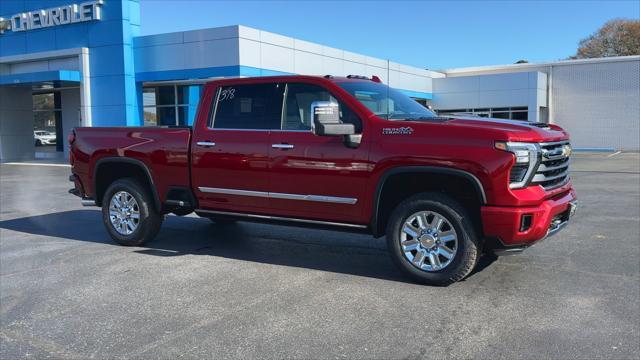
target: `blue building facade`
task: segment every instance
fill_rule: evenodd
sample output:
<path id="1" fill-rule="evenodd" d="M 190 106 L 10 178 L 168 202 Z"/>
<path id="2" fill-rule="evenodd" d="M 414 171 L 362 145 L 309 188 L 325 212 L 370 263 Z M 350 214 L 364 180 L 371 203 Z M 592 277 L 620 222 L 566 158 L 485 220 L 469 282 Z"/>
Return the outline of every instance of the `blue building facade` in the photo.
<path id="1" fill-rule="evenodd" d="M 5 30 L 0 37 L 0 55 L 6 68 L 17 68 L 3 71 L 0 80 L 0 85 L 24 84 L 59 81 L 80 83 L 84 79 L 90 84 L 88 93 L 91 98 L 86 100 L 88 118 L 86 124 L 96 126 L 137 125 L 140 111 L 139 102 L 141 89 L 137 87 L 133 55 L 133 39 L 140 34 L 140 3 L 136 0 L 114 1 L 96 1 L 97 13 L 94 20 L 49 26 L 20 31 Z M 44 1 L 26 0 L 14 1 L 0 1 L 0 17 L 10 21 L 14 15 L 75 5 L 67 0 L 48 0 Z M 62 62 L 58 68 L 50 66 L 46 68 L 33 64 L 33 71 L 24 71 L 25 66 L 16 66 L 12 64 L 36 63 L 50 56 L 56 60 L 55 53 L 76 50 L 81 54 L 82 49 L 88 50 L 86 64 L 79 59 L 77 64 Z"/>

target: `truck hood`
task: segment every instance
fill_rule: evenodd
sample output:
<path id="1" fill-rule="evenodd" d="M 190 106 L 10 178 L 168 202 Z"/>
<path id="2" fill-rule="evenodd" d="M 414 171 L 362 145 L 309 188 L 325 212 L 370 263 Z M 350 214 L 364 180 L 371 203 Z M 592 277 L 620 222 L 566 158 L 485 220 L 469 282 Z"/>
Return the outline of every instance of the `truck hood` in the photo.
<path id="1" fill-rule="evenodd" d="M 446 123 L 452 126 L 468 128 L 472 129 L 476 128 L 480 131 L 485 131 L 490 130 L 501 133 L 506 137 L 501 140 L 515 141 L 532 141 L 536 142 L 545 141 L 547 142 L 565 140 L 569 137 L 568 133 L 558 126 L 554 124 L 538 123 L 523 121 L 488 118 L 476 117 L 455 116 L 450 118 Z"/>

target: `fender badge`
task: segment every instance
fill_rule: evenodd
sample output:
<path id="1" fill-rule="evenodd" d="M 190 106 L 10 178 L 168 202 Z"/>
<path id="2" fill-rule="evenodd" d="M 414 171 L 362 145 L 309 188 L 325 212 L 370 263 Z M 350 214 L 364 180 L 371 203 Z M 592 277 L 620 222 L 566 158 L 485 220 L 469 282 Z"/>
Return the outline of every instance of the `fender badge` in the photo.
<path id="1" fill-rule="evenodd" d="M 397 128 L 382 128 L 382 135 L 411 135 L 414 131 L 412 127 L 401 127 Z"/>

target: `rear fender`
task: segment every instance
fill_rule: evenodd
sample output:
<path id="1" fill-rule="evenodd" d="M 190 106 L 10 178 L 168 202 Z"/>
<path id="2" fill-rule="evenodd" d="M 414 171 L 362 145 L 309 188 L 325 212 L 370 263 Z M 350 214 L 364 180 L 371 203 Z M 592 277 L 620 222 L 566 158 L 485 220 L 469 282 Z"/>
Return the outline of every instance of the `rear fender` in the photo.
<path id="1" fill-rule="evenodd" d="M 93 179 L 93 188 L 96 205 L 101 206 L 102 202 L 102 197 L 106 189 L 98 189 L 98 174 L 101 167 L 110 164 L 128 164 L 133 165 L 140 169 L 146 178 L 149 190 L 153 198 L 156 210 L 160 212 L 162 208 L 161 202 L 151 172 L 145 163 L 139 160 L 129 158 L 117 157 L 106 157 L 98 160 L 94 166 Z"/>

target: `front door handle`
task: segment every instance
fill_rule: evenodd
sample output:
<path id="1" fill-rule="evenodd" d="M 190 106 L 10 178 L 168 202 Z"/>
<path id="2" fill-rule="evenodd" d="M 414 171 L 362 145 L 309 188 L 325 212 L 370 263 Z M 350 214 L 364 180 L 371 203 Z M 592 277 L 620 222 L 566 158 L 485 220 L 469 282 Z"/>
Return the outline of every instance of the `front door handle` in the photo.
<path id="1" fill-rule="evenodd" d="M 272 144 L 272 148 L 279 149 L 285 149 L 283 150 L 289 149 L 293 149 L 294 147 L 295 146 L 291 144 L 287 144 L 281 143 L 283 144 Z"/>
<path id="2" fill-rule="evenodd" d="M 216 143 L 215 142 L 205 141 L 200 141 L 196 143 L 196 145 L 204 147 L 212 147 L 216 145 Z"/>

